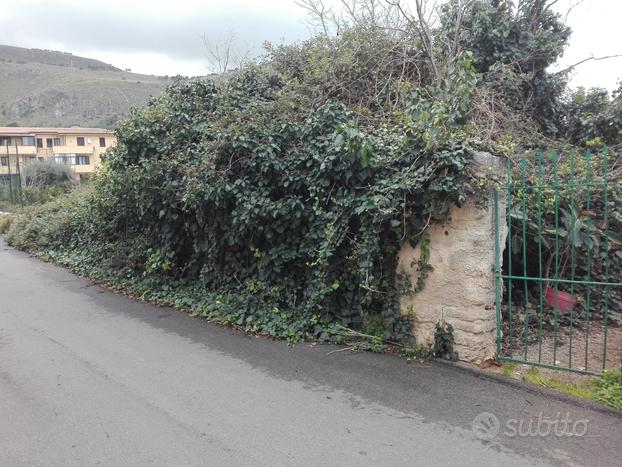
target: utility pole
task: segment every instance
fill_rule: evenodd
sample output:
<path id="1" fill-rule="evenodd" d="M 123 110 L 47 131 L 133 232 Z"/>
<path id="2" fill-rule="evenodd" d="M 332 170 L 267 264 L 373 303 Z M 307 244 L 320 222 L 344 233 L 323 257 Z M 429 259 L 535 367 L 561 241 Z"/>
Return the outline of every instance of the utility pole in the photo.
<path id="1" fill-rule="evenodd" d="M 16 168 L 18 179 L 17 181 L 19 190 L 19 196 L 21 207 L 23 207 L 23 196 L 22 187 L 21 172 L 19 160 L 19 152 L 18 148 L 17 141 L 15 141 L 16 159 Z"/>
<path id="2" fill-rule="evenodd" d="M 7 163 L 9 184 L 10 198 L 11 204 L 14 205 L 14 199 L 12 185 L 12 177 L 11 170 L 10 157 L 9 146 L 9 142 L 7 139 L 6 144 Z"/>

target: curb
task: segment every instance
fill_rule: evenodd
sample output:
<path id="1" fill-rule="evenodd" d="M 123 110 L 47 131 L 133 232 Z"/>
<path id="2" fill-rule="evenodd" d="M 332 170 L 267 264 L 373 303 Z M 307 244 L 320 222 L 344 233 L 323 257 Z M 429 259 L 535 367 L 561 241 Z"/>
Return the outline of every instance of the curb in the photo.
<path id="1" fill-rule="evenodd" d="M 453 362 L 444 360 L 432 359 L 433 362 L 442 366 L 449 367 L 469 373 L 477 377 L 527 391 L 535 394 L 552 398 L 564 402 L 569 403 L 580 408 L 592 410 L 622 418 L 622 410 L 607 406 L 591 400 L 579 398 L 562 392 L 547 388 L 525 381 L 514 379 L 500 374 L 489 372 L 462 362 Z"/>

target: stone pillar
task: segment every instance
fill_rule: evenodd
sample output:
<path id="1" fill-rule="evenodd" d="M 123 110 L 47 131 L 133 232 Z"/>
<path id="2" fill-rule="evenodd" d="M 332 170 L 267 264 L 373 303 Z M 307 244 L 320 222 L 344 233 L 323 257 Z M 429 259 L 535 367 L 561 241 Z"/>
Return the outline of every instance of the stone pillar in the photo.
<path id="1" fill-rule="evenodd" d="M 416 293 L 404 295 L 401 300 L 401 313 L 413 316 L 413 333 L 421 345 L 432 346 L 434 342 L 434 331 L 436 323 L 443 320 L 454 327 L 455 350 L 461 360 L 480 363 L 495 356 L 496 346 L 495 280 L 494 273 L 495 251 L 494 201 L 492 196 L 481 206 L 472 201 L 460 208 L 453 207 L 445 224 L 430 225 L 426 232 L 430 240 L 429 246 L 430 254 L 429 264 L 435 269 L 428 274 L 423 290 Z M 504 160 L 487 153 L 476 153 L 472 167 L 473 174 L 480 177 L 502 176 L 505 172 Z M 420 259 L 420 245 L 414 248 L 408 243 L 404 243 L 399 254 L 398 272 L 408 275 L 412 284 L 416 284 L 418 274 L 416 262 Z M 505 197 L 499 196 L 500 247 L 503 252 L 507 233 Z"/>

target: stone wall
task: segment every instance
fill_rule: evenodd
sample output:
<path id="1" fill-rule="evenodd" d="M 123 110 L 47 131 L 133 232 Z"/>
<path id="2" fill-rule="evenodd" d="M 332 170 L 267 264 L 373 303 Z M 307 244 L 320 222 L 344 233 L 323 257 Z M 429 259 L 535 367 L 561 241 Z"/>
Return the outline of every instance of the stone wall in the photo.
<path id="1" fill-rule="evenodd" d="M 495 286 L 494 269 L 495 235 L 493 197 L 482 207 L 471 201 L 461 208 L 453 207 L 445 224 L 430 225 L 426 232 L 429 237 L 430 265 L 434 268 L 426 278 L 424 290 L 402 297 L 401 312 L 413 316 L 413 332 L 419 344 L 432 346 L 434 342 L 434 331 L 436 323 L 443 320 L 454 327 L 455 348 L 461 360 L 480 363 L 495 356 L 496 344 Z M 416 262 L 420 257 L 420 244 L 415 249 L 409 244 L 404 244 L 399 255 L 398 271 L 409 276 L 412 284 L 416 284 L 418 274 Z M 504 161 L 487 153 L 476 153 L 472 171 L 479 176 L 504 175 Z M 500 248 L 504 246 L 507 233 L 504 198 L 499 200 Z"/>

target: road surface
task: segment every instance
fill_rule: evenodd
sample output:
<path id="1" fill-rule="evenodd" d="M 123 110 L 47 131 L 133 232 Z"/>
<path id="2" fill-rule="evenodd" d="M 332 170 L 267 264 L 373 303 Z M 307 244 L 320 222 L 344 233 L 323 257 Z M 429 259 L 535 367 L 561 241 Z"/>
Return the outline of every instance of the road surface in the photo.
<path id="1" fill-rule="evenodd" d="M 52 265 L 41 262 L 11 249 L 0 241 L 0 466 L 100 465 L 315 465 L 507 466 L 520 465 L 619 465 L 622 457 L 622 417 L 495 381 L 440 363 L 414 364 L 392 356 L 344 352 L 329 353 L 337 347 L 301 344 L 292 347 L 283 342 L 249 336 L 170 309 L 146 305 L 109 292 Z M 573 436 L 557 436 L 550 428 L 557 419 L 557 429 Z"/>

